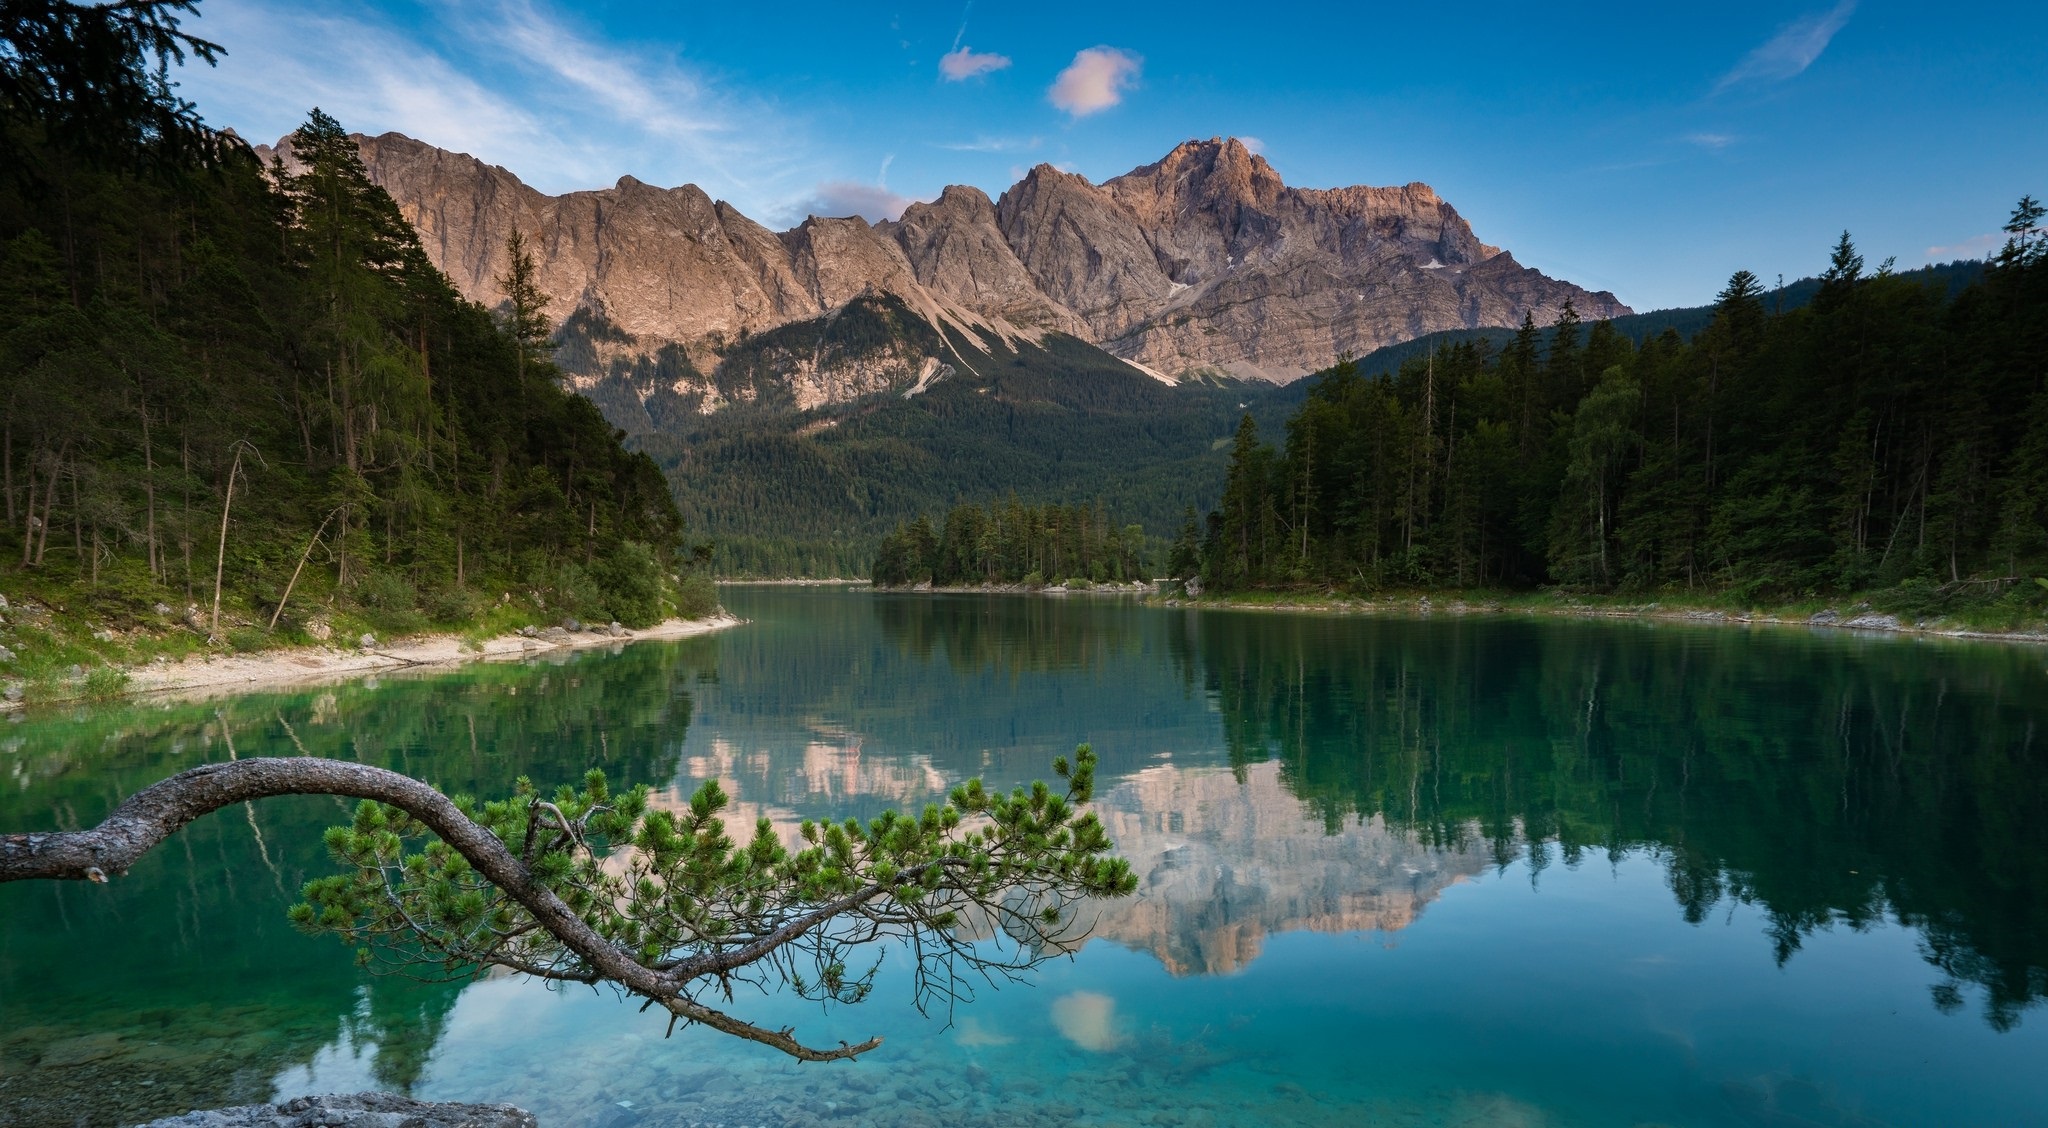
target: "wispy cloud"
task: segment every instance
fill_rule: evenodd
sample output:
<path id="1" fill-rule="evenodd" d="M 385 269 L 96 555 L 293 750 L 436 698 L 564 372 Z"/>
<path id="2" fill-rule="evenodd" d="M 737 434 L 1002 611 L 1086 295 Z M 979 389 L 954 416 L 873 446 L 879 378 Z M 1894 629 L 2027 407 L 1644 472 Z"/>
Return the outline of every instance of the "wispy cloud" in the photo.
<path id="1" fill-rule="evenodd" d="M 1239 135 L 1235 138 L 1250 152 L 1255 155 L 1263 155 L 1266 147 L 1262 139 L 1249 135 Z"/>
<path id="2" fill-rule="evenodd" d="M 1718 152 L 1735 144 L 1740 139 L 1731 134 L 1715 132 L 1693 132 L 1685 135 L 1682 140 L 1689 144 L 1699 148 Z"/>
<path id="3" fill-rule="evenodd" d="M 475 153 L 510 153 L 528 150 L 545 131 L 534 116 L 393 29 L 362 20 L 284 9 L 248 0 L 219 0 L 207 5 L 199 33 L 227 45 L 230 53 L 217 68 L 188 67 L 176 75 L 212 122 L 236 127 L 253 141 L 270 143 L 297 126 L 316 104 L 338 118 L 347 127 L 378 132 L 396 130 Z M 308 42 L 324 45 L 316 60 L 304 47 Z"/>
<path id="4" fill-rule="evenodd" d="M 1934 262 L 1962 259 L 1980 259 L 1985 258 L 2001 247 L 2007 236 L 2001 232 L 1994 232 L 1963 239 L 1952 245 L 1930 246 L 1925 249 L 1924 256 L 1927 261 Z"/>
<path id="5" fill-rule="evenodd" d="M 397 131 L 507 167 L 538 188 L 552 192 L 605 185 L 627 171 L 655 183 L 693 182 L 746 208 L 787 196 L 789 183 L 817 176 L 791 155 L 805 151 L 788 123 L 766 104 L 725 89 L 673 55 L 608 44 L 539 0 L 459 0 L 422 7 L 419 26 L 400 26 L 370 6 L 283 5 L 254 0 L 208 0 L 199 33 L 228 45 L 230 53 L 218 69 L 188 68 L 179 75 L 210 120 L 235 127 L 253 140 L 270 141 L 293 128 L 317 104 L 350 128 L 372 133 Z"/>
<path id="6" fill-rule="evenodd" d="M 1142 72 L 1142 58 L 1131 52 L 1107 46 L 1086 48 L 1077 53 L 1072 63 L 1058 75 L 1047 96 L 1053 105 L 1077 119 L 1119 105 L 1126 90 L 1135 85 Z"/>
<path id="7" fill-rule="evenodd" d="M 786 221 L 796 223 L 809 216 L 834 217 L 858 216 L 870 222 L 899 219 L 906 207 L 919 200 L 895 192 L 881 185 L 850 181 L 835 180 L 819 183 L 810 194 L 784 210 Z"/>
<path id="8" fill-rule="evenodd" d="M 1042 144 L 1042 138 L 1035 136 L 1027 138 L 1003 137 L 978 137 L 970 141 L 958 142 L 933 142 L 933 147 L 950 151 L 962 152 L 993 153 L 1024 151 L 1036 149 Z"/>
<path id="9" fill-rule="evenodd" d="M 1009 57 L 996 53 L 977 53 L 967 46 L 961 46 L 940 57 L 939 69 L 943 78 L 949 81 L 961 81 L 1006 68 L 1013 64 Z"/>
<path id="10" fill-rule="evenodd" d="M 1818 59 L 1855 11 L 1857 0 L 1842 0 L 1827 12 L 1803 17 L 1786 26 L 1770 39 L 1753 50 L 1719 80 L 1715 88 L 1717 94 L 1744 83 L 1771 83 L 1785 81 L 1802 73 Z"/>

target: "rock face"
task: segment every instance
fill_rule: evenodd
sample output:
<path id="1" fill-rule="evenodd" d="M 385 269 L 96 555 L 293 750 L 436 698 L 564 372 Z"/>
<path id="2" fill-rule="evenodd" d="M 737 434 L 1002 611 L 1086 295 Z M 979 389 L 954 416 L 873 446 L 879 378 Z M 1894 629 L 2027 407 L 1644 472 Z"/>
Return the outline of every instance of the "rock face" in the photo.
<path id="1" fill-rule="evenodd" d="M 369 1092 L 360 1094 L 301 1097 L 275 1105 L 257 1105 L 193 1112 L 154 1121 L 140 1128 L 537 1128 L 538 1121 L 531 1113 L 507 1104 L 428 1103 L 389 1093 Z"/>
<path id="2" fill-rule="evenodd" d="M 1220 372 L 1283 382 L 1378 347 L 1440 330 L 1518 324 L 1526 313 L 1547 324 L 1569 300 L 1588 321 L 1630 312 L 1614 298 L 1547 277 L 1480 241 L 1457 212 L 1424 183 L 1392 188 L 1290 189 L 1268 162 L 1234 139 L 1189 140 L 1159 161 L 1100 184 L 1042 164 L 994 201 L 973 187 L 950 186 L 934 202 L 913 204 L 895 223 L 813 217 L 788 232 L 773 232 L 691 185 L 662 190 L 626 176 L 610 189 L 544 196 L 506 170 L 396 134 L 358 138 L 366 166 L 417 229 L 430 256 L 467 297 L 491 306 L 501 301 L 507 237 L 515 228 L 527 236 L 557 320 L 581 309 L 601 316 L 616 345 L 605 365 L 678 345 L 702 380 L 678 391 L 709 412 L 728 402 L 716 389 L 717 368 L 731 343 L 783 326 L 825 318 L 863 295 L 888 294 L 957 340 L 1034 340 L 1047 330 L 1076 336 L 1165 379 Z M 825 400 L 875 391 L 873 375 L 817 383 Z M 882 391 L 912 384 L 928 355 L 890 363 Z"/>
<path id="3" fill-rule="evenodd" d="M 1250 765 L 1241 781 L 1226 771 L 1155 767 L 1118 782 L 1097 804 L 1106 828 L 1141 880 L 1131 899 L 1101 903 L 1090 935 L 1152 953 L 1173 975 L 1220 974 L 1243 969 L 1259 955 L 1267 935 L 1303 930 L 1326 932 L 1397 931 L 1412 923 L 1446 887 L 1483 872 L 1493 863 L 1482 849 L 1433 850 L 1375 820 L 1329 828 L 1288 791 L 1274 763 Z"/>

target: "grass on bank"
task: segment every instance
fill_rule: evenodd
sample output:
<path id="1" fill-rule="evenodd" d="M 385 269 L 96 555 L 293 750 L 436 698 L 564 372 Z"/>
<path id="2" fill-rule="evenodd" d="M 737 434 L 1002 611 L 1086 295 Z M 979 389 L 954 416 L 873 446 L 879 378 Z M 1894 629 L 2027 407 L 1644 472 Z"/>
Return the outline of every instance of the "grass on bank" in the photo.
<path id="1" fill-rule="evenodd" d="M 1542 614 L 1681 616 L 1691 613 L 1761 621 L 1806 622 L 1826 611 L 1844 622 L 1861 615 L 1891 615 L 1904 628 L 1996 634 L 2048 634 L 2048 579 L 1998 585 L 1941 585 L 1914 581 L 1899 587 L 1824 598 L 1817 596 L 1773 601 L 1731 591 L 1597 594 L 1550 589 L 1386 589 L 1367 594 L 1320 588 L 1268 589 L 1191 597 L 1173 592 L 1155 598 L 1199 606 L 1344 611 L 1417 611 L 1427 599 L 1430 609 Z"/>
<path id="2" fill-rule="evenodd" d="M 211 597 L 194 601 L 151 581 L 144 569 L 138 577 L 108 569 L 91 584 L 57 572 L 9 571 L 0 577 L 0 705 L 33 706 L 116 699 L 128 692 L 131 669 L 201 656 L 223 657 L 311 647 L 357 648 L 366 633 L 381 642 L 425 634 L 452 634 L 470 651 L 480 651 L 486 640 L 579 617 L 572 608 L 581 605 L 595 623 L 598 602 L 590 593 L 547 588 L 440 593 L 425 597 L 389 584 L 366 583 L 356 602 L 344 602 L 325 589 L 297 591 L 273 629 L 270 620 L 274 607 L 256 607 L 234 594 L 224 593 L 217 635 L 211 638 Z M 720 610 L 715 587 L 707 575 L 663 576 L 638 627 L 669 618 L 702 619 Z"/>

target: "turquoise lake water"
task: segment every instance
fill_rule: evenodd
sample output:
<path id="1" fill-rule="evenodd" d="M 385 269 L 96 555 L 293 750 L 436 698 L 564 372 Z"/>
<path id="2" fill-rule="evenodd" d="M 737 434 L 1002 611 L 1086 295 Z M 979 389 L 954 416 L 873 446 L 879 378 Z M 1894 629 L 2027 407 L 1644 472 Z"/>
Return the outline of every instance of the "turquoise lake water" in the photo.
<path id="1" fill-rule="evenodd" d="M 0 828 L 89 826 L 124 795 L 197 762 L 302 751 L 392 766 L 452 790 L 495 795 L 521 773 L 551 785 L 598 763 L 617 781 L 654 783 L 678 801 L 707 777 L 723 780 L 738 818 L 778 824 L 923 804 L 972 774 L 1006 786 L 1048 774 L 1052 758 L 1088 740 L 1102 756 L 1098 808 L 1141 881 L 1136 897 L 1095 908 L 1093 938 L 1030 977 L 921 1017 L 889 953 L 875 998 L 841 1009 L 741 994 L 731 1010 L 821 1044 L 884 1034 L 883 1047 L 853 1064 L 806 1065 L 699 1028 L 664 1038 L 665 1020 L 601 991 L 558 991 L 511 977 L 426 985 L 360 974 L 340 943 L 295 934 L 283 916 L 303 880 L 331 871 L 318 838 L 348 807 L 329 799 L 270 800 L 201 819 L 112 886 L 0 885 L 0 1125 L 121 1124 L 187 1109 L 325 1091 L 402 1088 L 424 1098 L 515 1101 L 558 1128 L 588 1126 L 622 1100 L 652 1125 L 2048 1125 L 2048 738 L 2048 649 L 1778 630 L 1500 618 L 1372 619 L 1145 608 L 1128 599 L 877 595 L 861 591 L 733 587 L 723 597 L 750 625 L 701 639 L 234 698 L 37 714 L 0 724 Z"/>

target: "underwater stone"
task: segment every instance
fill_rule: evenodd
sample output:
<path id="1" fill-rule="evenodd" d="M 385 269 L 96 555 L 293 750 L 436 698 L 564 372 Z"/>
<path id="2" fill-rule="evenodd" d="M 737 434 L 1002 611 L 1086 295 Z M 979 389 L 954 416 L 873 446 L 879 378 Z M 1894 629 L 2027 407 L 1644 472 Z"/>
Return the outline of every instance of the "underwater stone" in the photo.
<path id="1" fill-rule="evenodd" d="M 302 1097 L 274 1105 L 252 1105 L 214 1110 L 202 1110 L 153 1121 L 139 1128 L 538 1128 L 538 1120 L 530 1113 L 509 1104 L 430 1103 L 388 1093 L 370 1092 L 357 1094 Z"/>

